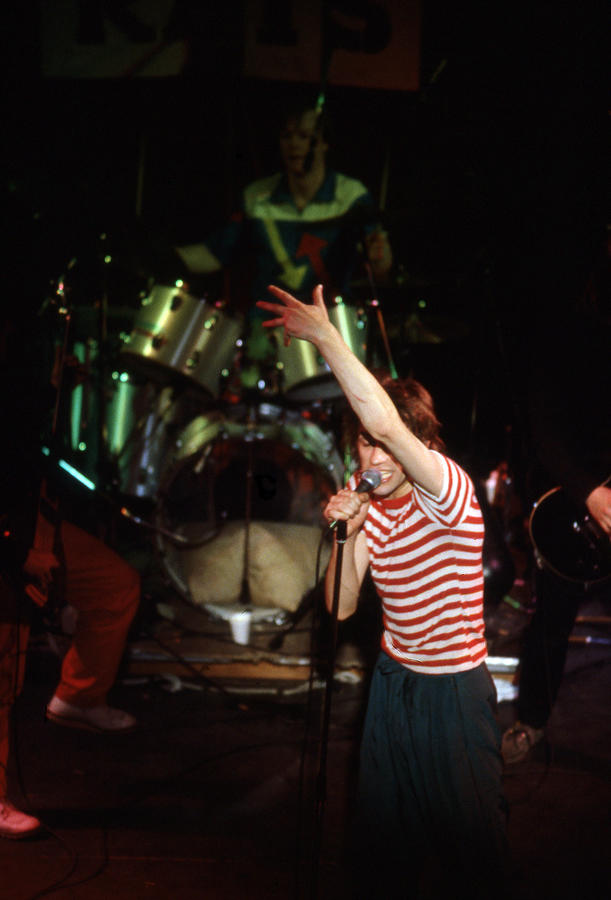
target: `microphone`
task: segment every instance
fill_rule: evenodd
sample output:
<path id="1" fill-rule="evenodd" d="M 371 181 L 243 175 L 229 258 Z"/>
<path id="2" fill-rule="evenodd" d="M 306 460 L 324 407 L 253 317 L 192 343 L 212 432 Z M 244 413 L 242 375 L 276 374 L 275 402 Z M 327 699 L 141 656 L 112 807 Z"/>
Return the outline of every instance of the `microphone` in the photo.
<path id="1" fill-rule="evenodd" d="M 368 469 L 362 473 L 358 486 L 356 488 L 356 493 L 363 493 L 375 490 L 381 482 L 382 478 L 380 472 L 374 469 Z M 332 520 L 329 524 L 329 530 L 333 530 L 337 525 L 339 520 Z"/>

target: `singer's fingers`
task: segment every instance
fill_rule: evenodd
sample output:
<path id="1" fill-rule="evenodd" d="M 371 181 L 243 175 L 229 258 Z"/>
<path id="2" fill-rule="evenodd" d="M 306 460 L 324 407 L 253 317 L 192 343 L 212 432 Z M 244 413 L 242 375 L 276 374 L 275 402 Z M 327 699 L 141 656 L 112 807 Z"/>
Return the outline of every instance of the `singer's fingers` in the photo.
<path id="1" fill-rule="evenodd" d="M 323 294 L 323 288 L 322 284 L 318 284 L 314 289 L 312 296 L 313 298 L 314 305 L 326 310 Z"/>
<path id="2" fill-rule="evenodd" d="M 265 300 L 257 300 L 256 306 L 269 312 L 273 313 L 278 317 L 275 319 L 268 319 L 262 324 L 270 326 L 270 324 L 277 325 L 282 324 L 287 311 L 286 306 L 280 306 L 276 303 L 269 303 Z"/>
<path id="3" fill-rule="evenodd" d="M 261 323 L 263 327 L 268 328 L 272 328 L 284 325 L 285 321 L 283 317 L 274 319 L 266 320 Z"/>
<path id="4" fill-rule="evenodd" d="M 315 287 L 313 294 L 313 306 L 317 308 L 323 315 L 325 320 L 329 321 L 329 315 L 323 294 L 323 287 L 321 283 Z"/>
<path id="5" fill-rule="evenodd" d="M 260 300 L 256 302 L 256 306 L 267 311 L 274 313 L 279 316 L 285 314 L 287 310 L 287 308 L 276 303 L 269 302 L 269 301 Z"/>
<path id="6" fill-rule="evenodd" d="M 256 306 L 270 312 L 275 314 L 277 317 L 272 319 L 268 319 L 262 322 L 263 327 L 272 328 L 285 325 L 286 308 L 277 304 L 264 301 L 257 301 Z"/>
<path id="7" fill-rule="evenodd" d="M 290 294 L 274 285 L 269 285 L 267 290 L 271 293 L 285 304 L 286 306 L 297 307 L 301 305 L 299 301 Z M 260 303 L 265 301 L 259 301 Z"/>
<path id="8" fill-rule="evenodd" d="M 325 515 L 329 521 L 336 519 L 341 520 L 343 519 L 348 520 L 359 514 L 363 505 L 369 501 L 368 495 L 364 493 L 357 493 L 344 488 L 343 490 L 331 498 L 325 509 Z"/>

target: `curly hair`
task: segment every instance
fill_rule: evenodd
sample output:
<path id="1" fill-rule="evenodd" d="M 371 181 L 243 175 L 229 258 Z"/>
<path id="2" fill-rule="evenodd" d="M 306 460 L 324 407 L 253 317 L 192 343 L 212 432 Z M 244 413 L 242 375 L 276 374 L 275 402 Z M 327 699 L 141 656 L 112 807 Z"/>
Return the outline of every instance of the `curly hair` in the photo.
<path id="1" fill-rule="evenodd" d="M 442 451 L 446 448 L 440 434 L 441 424 L 436 415 L 432 396 L 422 384 L 413 378 L 394 379 L 386 369 L 376 369 L 371 372 L 386 391 L 394 404 L 402 420 L 416 437 L 433 449 Z M 352 409 L 348 408 L 344 415 L 342 431 L 344 449 L 348 449 L 353 456 L 357 456 L 357 439 L 362 426 Z"/>

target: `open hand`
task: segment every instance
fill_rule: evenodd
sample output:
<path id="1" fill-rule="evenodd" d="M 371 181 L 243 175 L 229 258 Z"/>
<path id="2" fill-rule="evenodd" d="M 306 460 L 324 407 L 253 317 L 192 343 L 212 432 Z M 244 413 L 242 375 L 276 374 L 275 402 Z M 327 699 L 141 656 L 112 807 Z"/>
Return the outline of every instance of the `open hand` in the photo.
<path id="1" fill-rule="evenodd" d="M 262 324 L 267 328 L 282 327 L 284 331 L 284 345 L 288 346 L 292 336 L 315 343 L 322 330 L 329 322 L 328 314 L 324 300 L 322 285 L 318 285 L 312 293 L 313 301 L 312 305 L 302 303 L 287 292 L 275 286 L 269 286 L 268 291 L 283 303 L 274 303 L 267 301 L 257 301 L 256 306 L 274 314 L 275 318 L 267 320 Z"/>

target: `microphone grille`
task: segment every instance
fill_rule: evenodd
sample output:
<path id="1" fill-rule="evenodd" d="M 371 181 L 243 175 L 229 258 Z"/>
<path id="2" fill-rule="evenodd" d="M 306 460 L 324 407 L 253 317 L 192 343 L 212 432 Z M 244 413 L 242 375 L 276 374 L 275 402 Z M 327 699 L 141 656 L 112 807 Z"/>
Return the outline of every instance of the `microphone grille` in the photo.
<path id="1" fill-rule="evenodd" d="M 380 472 L 374 469 L 370 469 L 363 472 L 361 477 L 361 481 L 365 481 L 370 487 L 373 490 L 378 487 L 382 480 Z"/>

